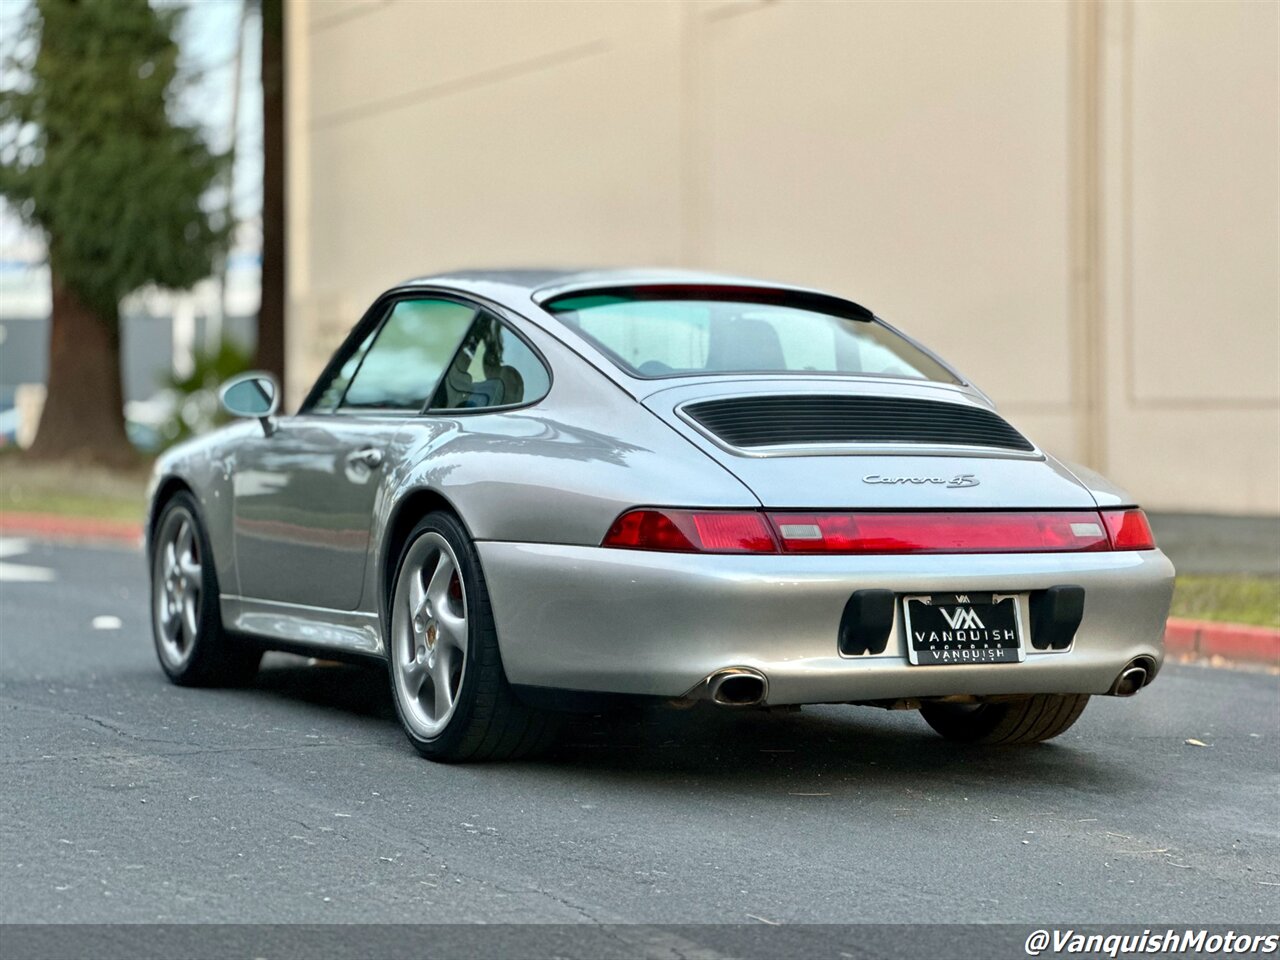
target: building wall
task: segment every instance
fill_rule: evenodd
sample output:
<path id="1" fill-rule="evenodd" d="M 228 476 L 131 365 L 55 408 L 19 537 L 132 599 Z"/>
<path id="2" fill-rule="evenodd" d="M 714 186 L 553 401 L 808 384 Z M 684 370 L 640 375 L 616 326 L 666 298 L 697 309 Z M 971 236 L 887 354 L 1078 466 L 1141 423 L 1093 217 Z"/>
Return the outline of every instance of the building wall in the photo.
<path id="1" fill-rule="evenodd" d="M 1277 4 L 1248 2 L 1032 3 L 763 2 L 423 3 L 412 0 L 291 0 L 288 11 L 290 74 L 290 396 L 299 398 L 333 346 L 381 288 L 410 276 L 469 266 L 675 264 L 748 273 L 820 286 L 851 296 L 935 347 L 992 394 L 1006 415 L 1054 453 L 1101 468 L 1158 509 L 1280 514 L 1280 330 L 1278 324 Z"/>

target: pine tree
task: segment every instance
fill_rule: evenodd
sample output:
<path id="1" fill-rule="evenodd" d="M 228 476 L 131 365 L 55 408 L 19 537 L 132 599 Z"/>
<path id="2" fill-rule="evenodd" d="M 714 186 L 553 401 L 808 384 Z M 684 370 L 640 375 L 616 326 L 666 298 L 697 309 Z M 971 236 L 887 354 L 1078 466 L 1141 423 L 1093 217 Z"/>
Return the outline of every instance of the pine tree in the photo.
<path id="1" fill-rule="evenodd" d="M 119 342 L 119 304 L 123 297 L 147 285 L 183 289 L 208 275 L 226 232 L 212 222 L 201 201 L 218 174 L 222 158 L 210 152 L 196 127 L 175 122 L 166 109 L 177 74 L 176 9 L 155 9 L 145 0 L 36 0 L 25 28 L 35 51 L 16 88 L 0 92 L 0 127 L 7 141 L 0 151 L 0 192 L 46 238 L 52 284 L 52 316 L 47 399 L 31 454 L 43 458 L 73 458 L 120 464 L 134 458 L 124 431 Z"/>

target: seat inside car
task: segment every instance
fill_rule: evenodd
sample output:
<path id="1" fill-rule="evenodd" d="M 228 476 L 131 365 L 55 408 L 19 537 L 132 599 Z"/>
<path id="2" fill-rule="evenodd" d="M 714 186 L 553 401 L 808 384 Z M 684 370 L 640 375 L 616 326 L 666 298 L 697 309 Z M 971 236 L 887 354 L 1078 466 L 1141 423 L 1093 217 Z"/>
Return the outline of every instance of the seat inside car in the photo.
<path id="1" fill-rule="evenodd" d="M 522 375 L 513 366 L 497 362 L 489 343 L 485 342 L 482 346 L 481 365 L 486 375 L 485 379 L 477 381 L 473 379 L 469 369 L 474 361 L 473 349 L 463 348 L 446 374 L 444 382 L 444 406 L 453 409 L 471 409 L 520 403 L 524 395 L 524 384 Z"/>
<path id="2" fill-rule="evenodd" d="M 742 317 L 713 317 L 709 326 L 706 371 L 719 371 L 785 370 L 785 361 L 779 337 L 773 326 L 764 320 Z"/>

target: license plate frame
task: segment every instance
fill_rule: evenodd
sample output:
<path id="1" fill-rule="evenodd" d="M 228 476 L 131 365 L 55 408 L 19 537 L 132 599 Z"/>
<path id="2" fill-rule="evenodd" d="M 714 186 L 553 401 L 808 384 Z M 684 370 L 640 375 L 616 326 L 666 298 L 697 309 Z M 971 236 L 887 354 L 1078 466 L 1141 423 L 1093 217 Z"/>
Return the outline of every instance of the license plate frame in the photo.
<path id="1" fill-rule="evenodd" d="M 1024 662 L 1026 653 L 1022 614 L 1022 594 L 971 592 L 951 593 L 913 594 L 902 597 L 902 616 L 909 664 L 919 666 L 986 665 Z M 922 625 L 924 637 L 918 639 L 917 632 Z M 913 627 L 913 607 L 917 620 Z"/>

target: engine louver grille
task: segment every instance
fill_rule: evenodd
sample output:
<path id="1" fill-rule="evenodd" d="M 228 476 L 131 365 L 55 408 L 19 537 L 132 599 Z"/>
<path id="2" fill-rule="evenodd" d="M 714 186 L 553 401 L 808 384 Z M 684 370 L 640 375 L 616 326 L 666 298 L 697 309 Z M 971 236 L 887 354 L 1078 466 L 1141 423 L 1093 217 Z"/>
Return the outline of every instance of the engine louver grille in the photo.
<path id="1" fill-rule="evenodd" d="M 986 409 L 954 403 L 892 397 L 807 395 L 779 395 L 705 401 L 685 406 L 683 411 L 710 432 L 732 446 L 746 448 L 824 444 L 901 444 L 974 446 L 1031 451 L 1035 447 L 1000 416 Z"/>

